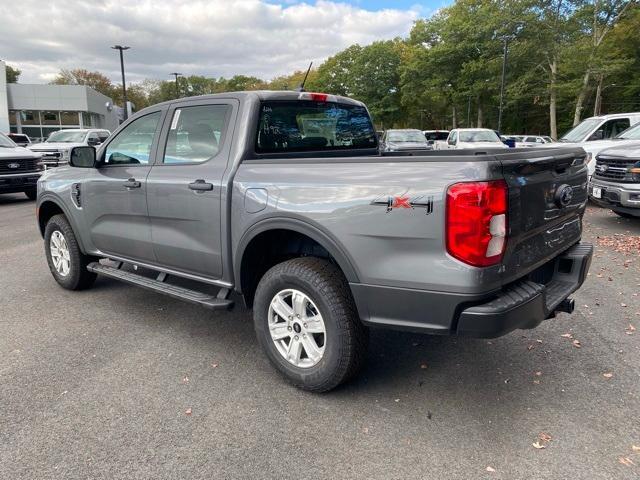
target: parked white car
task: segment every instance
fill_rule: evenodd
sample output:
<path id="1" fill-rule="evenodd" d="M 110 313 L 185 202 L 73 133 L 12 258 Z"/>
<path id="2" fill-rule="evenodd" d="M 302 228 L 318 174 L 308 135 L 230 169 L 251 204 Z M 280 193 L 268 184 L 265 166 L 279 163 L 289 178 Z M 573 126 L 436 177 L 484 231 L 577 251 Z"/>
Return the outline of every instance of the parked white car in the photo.
<path id="1" fill-rule="evenodd" d="M 461 128 L 451 130 L 445 144 L 439 143 L 437 144 L 440 149 L 466 149 L 489 148 L 496 148 L 505 149 L 510 147 L 505 145 L 495 131 L 483 128 Z"/>
<path id="2" fill-rule="evenodd" d="M 515 140 L 515 148 L 525 148 L 536 147 L 544 145 L 548 143 L 553 143 L 553 139 L 549 136 L 531 135 L 512 135 L 508 137 Z"/>
<path id="3" fill-rule="evenodd" d="M 70 151 L 73 147 L 90 145 L 96 147 L 103 143 L 109 137 L 110 131 L 103 129 L 66 129 L 54 132 L 43 142 L 30 145 L 28 148 L 33 151 L 41 154 L 43 164 L 48 167 L 59 166 L 57 165 L 68 163 Z"/>

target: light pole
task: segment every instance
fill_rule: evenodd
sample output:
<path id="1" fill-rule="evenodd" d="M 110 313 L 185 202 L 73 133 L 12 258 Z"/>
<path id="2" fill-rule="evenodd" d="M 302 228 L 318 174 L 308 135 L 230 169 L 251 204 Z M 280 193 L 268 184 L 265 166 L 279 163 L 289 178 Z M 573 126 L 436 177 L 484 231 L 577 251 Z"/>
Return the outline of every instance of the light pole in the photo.
<path id="1" fill-rule="evenodd" d="M 110 48 L 114 49 L 119 50 L 120 61 L 121 67 L 122 83 L 123 97 L 123 103 L 124 111 L 123 115 L 125 120 L 126 120 L 128 116 L 127 107 L 127 100 L 126 91 L 125 76 L 123 56 L 123 51 L 131 48 L 127 46 L 116 45 Z"/>
<path id="2" fill-rule="evenodd" d="M 182 75 L 182 73 L 178 72 L 173 72 L 169 74 L 175 76 L 176 94 L 176 98 L 178 98 L 180 97 L 179 86 L 178 77 Z"/>
<path id="3" fill-rule="evenodd" d="M 508 44 L 509 36 L 505 36 L 501 37 L 504 42 L 503 57 L 502 74 L 501 79 L 500 98 L 499 109 L 498 128 L 498 132 L 501 132 L 502 118 L 503 108 L 504 90 L 505 84 L 506 70 L 507 60 Z"/>

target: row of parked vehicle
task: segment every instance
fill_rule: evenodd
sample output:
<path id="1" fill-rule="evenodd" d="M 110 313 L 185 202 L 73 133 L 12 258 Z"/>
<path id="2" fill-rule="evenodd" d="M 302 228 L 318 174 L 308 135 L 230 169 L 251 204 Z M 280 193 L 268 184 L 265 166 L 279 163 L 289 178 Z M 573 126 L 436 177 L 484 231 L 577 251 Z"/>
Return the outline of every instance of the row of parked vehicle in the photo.
<path id="1" fill-rule="evenodd" d="M 54 132 L 43 142 L 33 143 L 27 135 L 16 133 L 0 134 L 0 193 L 16 193 L 23 192 L 31 199 L 35 199 L 37 194 L 37 181 L 43 170 L 68 163 L 71 149 L 78 146 L 90 146 L 97 147 L 101 144 L 110 136 L 110 131 L 103 129 L 68 129 Z"/>
<path id="2" fill-rule="evenodd" d="M 616 213 L 625 217 L 640 217 L 640 112 L 598 116 L 586 119 L 568 132 L 557 141 L 548 136 L 536 135 L 502 135 L 497 131 L 485 128 L 460 128 L 445 130 L 391 129 L 379 133 L 381 152 L 407 152 L 417 150 L 501 149 L 512 148 L 553 148 L 563 145 L 573 145 L 582 147 L 587 153 L 590 199 L 598 204 L 610 208 Z"/>

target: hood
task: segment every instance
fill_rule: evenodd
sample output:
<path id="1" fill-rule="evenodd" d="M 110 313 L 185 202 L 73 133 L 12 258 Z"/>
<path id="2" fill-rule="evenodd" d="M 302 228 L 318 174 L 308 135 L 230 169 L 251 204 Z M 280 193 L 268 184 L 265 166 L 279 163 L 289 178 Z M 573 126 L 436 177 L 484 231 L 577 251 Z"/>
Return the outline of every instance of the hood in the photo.
<path id="1" fill-rule="evenodd" d="M 585 142 L 579 145 L 586 151 L 594 155 L 605 149 L 612 147 L 624 146 L 629 144 L 638 143 L 638 140 L 611 139 L 610 139 L 604 140 Z"/>
<path id="2" fill-rule="evenodd" d="M 601 155 L 609 155 L 619 157 L 634 158 L 632 159 L 640 158 L 640 141 L 622 141 L 625 143 L 618 145 L 619 141 L 617 141 L 615 147 L 605 149 L 600 152 Z"/>
<path id="3" fill-rule="evenodd" d="M 7 159 L 30 158 L 40 158 L 41 155 L 35 153 L 30 150 L 23 147 L 18 147 L 10 148 L 0 147 L 0 159 Z"/>
<path id="4" fill-rule="evenodd" d="M 502 142 L 458 142 L 457 148 L 462 149 L 471 149 L 486 148 L 490 149 L 495 148 L 510 148 Z"/>
<path id="5" fill-rule="evenodd" d="M 43 143 L 31 144 L 28 148 L 34 151 L 59 150 L 68 150 L 74 147 L 81 146 L 85 146 L 87 145 L 82 143 L 56 142 L 41 142 Z"/>

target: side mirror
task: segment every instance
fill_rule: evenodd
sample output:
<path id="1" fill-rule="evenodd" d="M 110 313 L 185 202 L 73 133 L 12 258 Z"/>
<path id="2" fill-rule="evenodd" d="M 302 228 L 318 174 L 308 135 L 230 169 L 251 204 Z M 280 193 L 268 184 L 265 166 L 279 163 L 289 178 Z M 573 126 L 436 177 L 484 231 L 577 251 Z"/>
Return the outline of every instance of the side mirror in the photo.
<path id="1" fill-rule="evenodd" d="M 96 149 L 92 146 L 80 146 L 71 148 L 69 163 L 71 166 L 79 168 L 94 168 L 96 161 Z"/>
<path id="2" fill-rule="evenodd" d="M 604 133 L 602 129 L 598 129 L 600 130 L 597 130 L 590 136 L 588 140 L 591 141 L 598 140 L 602 140 L 604 137 Z"/>

